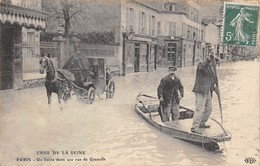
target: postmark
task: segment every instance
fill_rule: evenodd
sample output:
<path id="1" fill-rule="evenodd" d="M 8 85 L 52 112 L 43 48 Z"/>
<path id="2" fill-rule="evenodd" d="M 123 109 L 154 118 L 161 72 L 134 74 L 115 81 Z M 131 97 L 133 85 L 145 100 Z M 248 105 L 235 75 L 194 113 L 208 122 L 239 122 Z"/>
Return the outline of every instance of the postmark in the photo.
<path id="1" fill-rule="evenodd" d="M 227 3 L 224 4 L 223 19 L 222 40 L 222 44 L 227 45 L 249 46 L 256 46 L 257 44 L 258 22 L 259 10 L 259 6 L 255 6 L 247 4 Z"/>

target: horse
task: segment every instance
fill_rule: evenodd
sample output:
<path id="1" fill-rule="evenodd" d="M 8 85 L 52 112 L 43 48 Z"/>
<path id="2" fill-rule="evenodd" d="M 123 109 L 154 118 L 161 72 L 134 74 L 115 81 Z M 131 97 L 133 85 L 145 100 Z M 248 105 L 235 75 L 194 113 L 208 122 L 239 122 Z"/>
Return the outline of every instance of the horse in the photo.
<path id="1" fill-rule="evenodd" d="M 61 103 L 61 101 L 63 94 L 65 88 L 66 90 L 66 88 L 64 83 L 65 82 L 58 78 L 58 74 L 54 66 L 52 60 L 47 57 L 43 57 L 40 61 L 40 74 L 44 74 L 44 72 L 46 69 L 45 85 L 47 93 L 48 100 L 48 104 L 51 104 L 51 96 L 52 92 L 56 93 L 58 96 L 58 102 Z"/>

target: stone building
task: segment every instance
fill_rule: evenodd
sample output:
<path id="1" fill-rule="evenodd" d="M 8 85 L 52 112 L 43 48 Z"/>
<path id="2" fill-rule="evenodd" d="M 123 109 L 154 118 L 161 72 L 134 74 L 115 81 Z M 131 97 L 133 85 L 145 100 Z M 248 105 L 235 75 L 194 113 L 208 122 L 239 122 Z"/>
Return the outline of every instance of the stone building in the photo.
<path id="1" fill-rule="evenodd" d="M 114 42 L 111 47 L 115 50 L 113 55 L 108 56 L 104 55 L 108 62 L 108 66 L 112 66 L 118 69 L 121 75 L 125 75 L 129 73 L 140 72 L 148 72 L 154 70 L 159 67 L 164 67 L 173 66 L 182 67 L 194 65 L 205 58 L 208 52 L 208 46 L 211 44 L 217 44 L 219 36 L 218 26 L 202 20 L 201 8 L 200 4 L 190 0 L 163 0 L 157 1 L 153 0 L 147 1 L 129 0 L 121 1 L 109 1 L 109 3 L 101 1 L 82 2 L 82 6 L 86 5 L 88 10 L 84 10 L 85 16 L 81 16 L 88 19 L 82 20 L 84 27 L 78 28 L 72 28 L 73 32 L 79 33 L 104 32 L 108 31 L 114 33 Z M 85 49 L 86 54 L 90 51 Z M 212 34 L 213 38 L 209 37 Z M 76 31 L 80 29 L 82 31 Z"/>
<path id="2" fill-rule="evenodd" d="M 39 66 L 38 66 L 40 54 L 40 31 L 45 28 L 45 13 L 41 11 L 41 0 L 12 0 L 1 0 L 0 5 L 0 24 L 1 29 L 0 36 L 0 58 L 1 68 L 0 72 L 1 86 L 1 90 L 10 89 L 18 89 L 22 87 L 25 81 L 26 77 L 26 73 L 34 71 L 39 71 Z"/>

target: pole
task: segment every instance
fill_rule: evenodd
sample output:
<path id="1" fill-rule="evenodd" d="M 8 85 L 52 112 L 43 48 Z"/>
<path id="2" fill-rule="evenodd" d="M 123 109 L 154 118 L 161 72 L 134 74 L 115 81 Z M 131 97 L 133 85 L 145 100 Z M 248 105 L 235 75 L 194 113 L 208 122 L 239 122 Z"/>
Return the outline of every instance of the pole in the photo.
<path id="1" fill-rule="evenodd" d="M 212 60 L 213 71 L 215 76 L 215 79 L 217 91 L 219 93 L 216 93 L 218 97 L 219 108 L 220 110 L 221 118 L 221 122 L 223 125 L 223 121 L 222 108 L 221 100 L 219 87 L 218 80 L 218 78 L 216 68 L 216 61 L 214 57 Z"/>
<path id="2" fill-rule="evenodd" d="M 192 65 L 195 66 L 195 62 L 196 50 L 196 40 L 194 40 L 193 53 L 192 61 Z"/>
<path id="3" fill-rule="evenodd" d="M 126 55 L 126 47 L 125 49 L 126 45 L 126 42 L 125 44 L 126 40 L 126 36 L 127 37 L 125 33 L 123 33 L 123 41 L 122 46 L 123 44 L 123 51 L 122 49 L 123 55 L 122 59 L 123 63 L 122 61 L 123 76 L 127 75 L 126 74 L 126 61 L 125 63 L 126 59 L 125 57 L 126 57 L 125 53 Z"/>

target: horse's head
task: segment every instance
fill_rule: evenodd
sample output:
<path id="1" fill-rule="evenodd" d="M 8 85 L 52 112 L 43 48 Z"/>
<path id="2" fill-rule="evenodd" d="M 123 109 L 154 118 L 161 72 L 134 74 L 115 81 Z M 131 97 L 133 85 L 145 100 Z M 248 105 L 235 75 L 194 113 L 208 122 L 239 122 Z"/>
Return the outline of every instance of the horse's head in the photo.
<path id="1" fill-rule="evenodd" d="M 50 60 L 46 57 L 45 57 L 41 59 L 39 63 L 40 63 L 40 71 L 38 71 L 42 74 L 44 74 L 44 70 L 45 70 L 49 67 L 50 63 Z"/>

